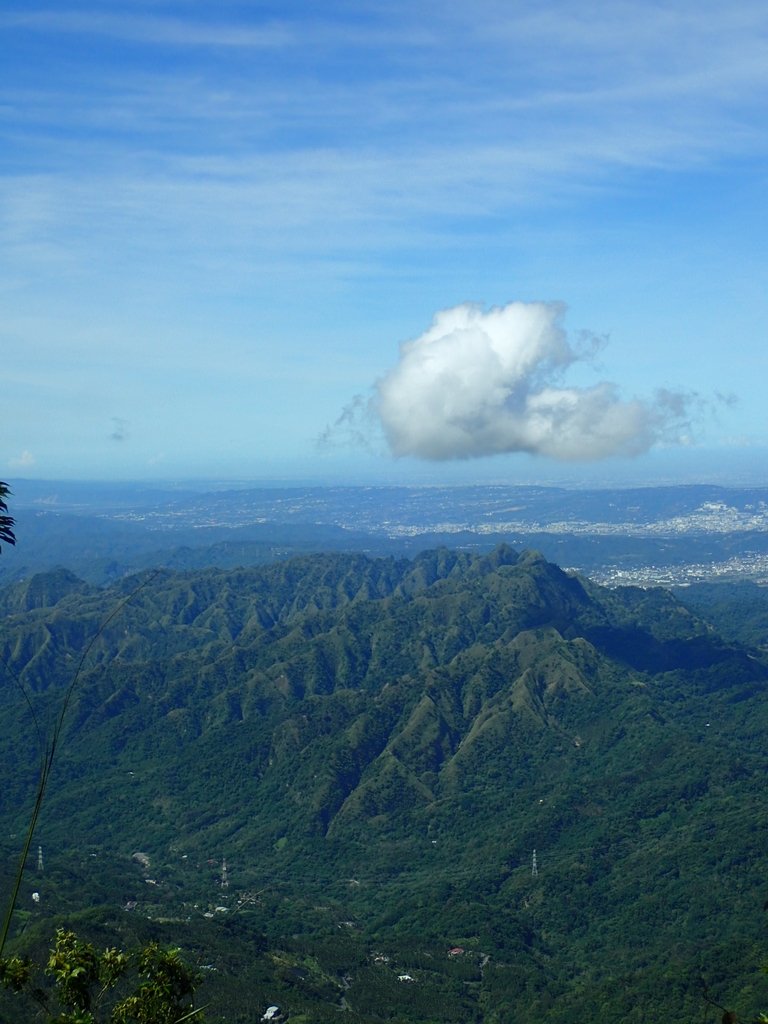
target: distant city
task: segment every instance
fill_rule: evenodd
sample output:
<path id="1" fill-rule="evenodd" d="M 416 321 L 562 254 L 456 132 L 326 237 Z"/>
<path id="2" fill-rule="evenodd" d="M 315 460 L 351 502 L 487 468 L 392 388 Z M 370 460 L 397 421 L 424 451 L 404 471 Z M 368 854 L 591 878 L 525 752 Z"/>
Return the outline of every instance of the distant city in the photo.
<path id="1" fill-rule="evenodd" d="M 420 548 L 444 545 L 481 551 L 501 542 L 538 549 L 555 562 L 606 585 L 683 586 L 696 582 L 746 580 L 768 584 L 768 488 L 726 488 L 713 485 L 695 485 L 589 490 L 531 486 L 482 485 L 453 487 L 383 486 L 356 487 L 217 485 L 213 483 L 178 485 L 100 484 L 24 481 L 14 485 L 13 501 L 21 529 L 18 551 L 4 551 L 2 569 L 9 569 L 24 550 L 24 523 L 63 533 L 71 544 L 72 516 L 92 518 L 103 537 L 103 555 L 110 554 L 110 531 L 125 530 L 145 538 L 145 550 L 195 548 L 225 544 L 276 543 L 272 557 L 285 557 L 299 550 L 358 549 L 371 553 L 411 554 Z M 114 532 L 114 545 L 124 544 L 125 534 Z"/>

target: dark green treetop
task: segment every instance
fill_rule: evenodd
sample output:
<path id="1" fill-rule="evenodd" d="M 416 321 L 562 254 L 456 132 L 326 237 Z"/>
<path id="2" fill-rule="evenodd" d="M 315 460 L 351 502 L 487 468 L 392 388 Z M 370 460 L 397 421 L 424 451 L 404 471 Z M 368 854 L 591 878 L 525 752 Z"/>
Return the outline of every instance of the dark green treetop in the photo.
<path id="1" fill-rule="evenodd" d="M 14 518 L 7 514 L 8 508 L 7 503 L 5 499 L 10 492 L 8 484 L 0 480 L 0 540 L 15 546 L 14 522 Z"/>

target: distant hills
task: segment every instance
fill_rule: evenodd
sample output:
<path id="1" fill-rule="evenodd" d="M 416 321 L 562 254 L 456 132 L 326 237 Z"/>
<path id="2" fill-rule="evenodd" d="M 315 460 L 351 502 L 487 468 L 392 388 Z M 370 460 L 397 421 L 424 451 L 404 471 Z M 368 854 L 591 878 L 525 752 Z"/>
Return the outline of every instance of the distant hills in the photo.
<path id="1" fill-rule="evenodd" d="M 20 480 L 12 498 L 19 544 L 4 551 L 0 564 L 0 584 L 62 565 L 99 586 L 142 570 L 159 566 L 185 571 L 213 567 L 225 569 L 261 565 L 312 552 L 363 552 L 372 556 L 414 557 L 421 551 L 444 545 L 474 553 L 486 553 L 501 543 L 538 549 L 550 559 L 604 581 L 676 584 L 712 580 L 768 579 L 768 489 L 697 485 L 591 490 L 501 485 L 450 487 L 361 487 L 188 485 L 88 484 Z"/>
<path id="2" fill-rule="evenodd" d="M 768 1005 L 768 989 L 758 970 L 768 953 L 763 907 L 768 888 L 765 782 L 768 753 L 768 659 L 758 647 L 719 637 L 702 601 L 694 612 L 663 590 L 605 589 L 560 569 L 538 554 L 501 545 L 484 554 L 436 548 L 411 559 L 347 553 L 308 555 L 253 568 L 145 572 L 100 589 L 64 569 L 35 575 L 0 589 L 0 656 L 5 667 L 0 695 L 0 835 L 7 874 L 32 801 L 40 748 L 84 650 L 89 652 L 77 683 L 38 836 L 47 865 L 40 877 L 32 860 L 20 914 L 21 942 L 40 943 L 61 915 L 87 929 L 157 930 L 215 967 L 206 981 L 227 1021 L 258 1020 L 254 1006 L 277 1001 L 302 1020 L 372 1020 L 524 1022 L 702 1020 L 701 982 L 743 1014 Z"/>

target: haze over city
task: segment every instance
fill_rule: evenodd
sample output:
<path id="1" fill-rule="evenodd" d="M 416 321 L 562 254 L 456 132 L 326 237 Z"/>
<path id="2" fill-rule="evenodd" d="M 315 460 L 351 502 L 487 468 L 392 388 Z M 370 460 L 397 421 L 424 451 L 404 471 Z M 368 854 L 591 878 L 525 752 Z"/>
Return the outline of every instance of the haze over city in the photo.
<path id="1" fill-rule="evenodd" d="M 9 3 L 0 15 L 5 42 L 2 71 L 2 474 L 3 478 L 158 479 L 187 478 L 549 482 L 768 481 L 768 432 L 763 395 L 767 279 L 765 188 L 768 11 L 758 2 L 500 5 L 265 3 L 86 2 L 75 9 Z"/>

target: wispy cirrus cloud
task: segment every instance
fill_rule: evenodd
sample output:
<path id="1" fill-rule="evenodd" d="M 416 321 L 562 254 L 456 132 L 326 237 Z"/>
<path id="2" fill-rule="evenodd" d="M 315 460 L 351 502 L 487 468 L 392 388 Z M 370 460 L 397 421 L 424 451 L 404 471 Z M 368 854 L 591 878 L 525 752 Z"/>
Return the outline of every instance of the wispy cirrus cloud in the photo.
<path id="1" fill-rule="evenodd" d="M 282 47 L 295 43 L 295 36 L 285 24 L 270 22 L 254 27 L 178 17 L 169 17 L 141 14 L 115 14 L 92 11 L 61 11 L 52 9 L 0 14 L 0 26 L 39 32 L 73 34 L 88 36 L 103 36 L 150 45 L 256 48 Z"/>
<path id="2" fill-rule="evenodd" d="M 593 6 L 561 2 L 536 11 L 511 11 L 509 5 L 483 1 L 473 6 L 392 4 L 353 16 L 343 5 L 329 5 L 320 18 L 288 7 L 279 21 L 228 16 L 227 4 L 214 19 L 195 4 L 172 16 L 88 8 L 77 11 L 5 9 L 0 24 L 9 30 L 55 35 L 107 36 L 155 47 L 182 48 L 159 73 L 155 61 L 137 61 L 128 80 L 96 64 L 99 87 L 88 94 L 88 65 L 47 94 L 67 121 L 102 110 L 120 114 L 126 123 L 135 104 L 151 129 L 154 119 L 167 123 L 169 114 L 192 127 L 208 119 L 215 147 L 218 120 L 241 123 L 243 132 L 261 144 L 265 125 L 281 129 L 272 143 L 279 151 L 293 147 L 297 131 L 311 127 L 317 148 L 329 144 L 375 152 L 380 144 L 421 140 L 420 150 L 432 150 L 453 141 L 515 144 L 566 127 L 598 140 L 605 125 L 619 114 L 628 138 L 637 126 L 657 127 L 662 134 L 674 124 L 681 145 L 688 134 L 699 144 L 700 127 L 680 120 L 694 108 L 708 125 L 727 120 L 732 103 L 757 110 L 768 83 L 765 7 L 749 0 L 731 6 L 678 2 L 661 8 L 637 2 Z M 230 68 L 215 59 L 217 48 L 281 50 L 278 60 L 243 64 L 235 55 Z M 66 103 L 67 92 L 79 88 L 78 104 Z M 346 135 L 336 136 L 332 126 L 338 121 Z M 154 115 L 146 96 L 154 96 Z"/>

